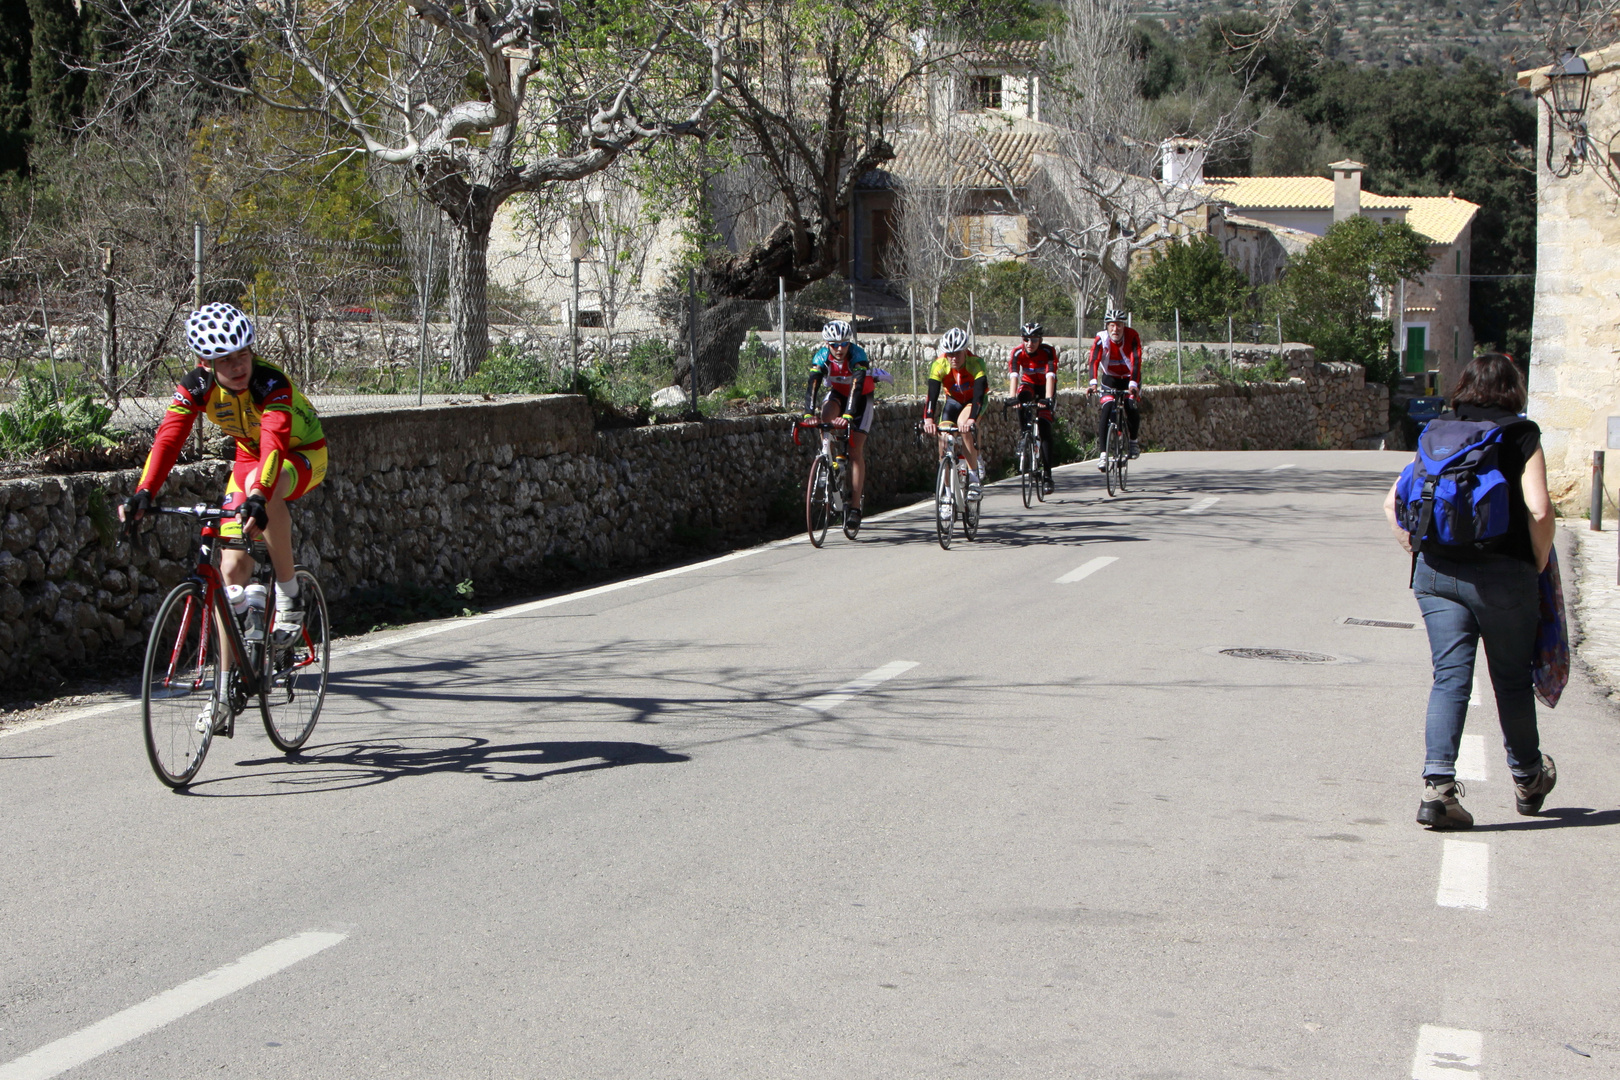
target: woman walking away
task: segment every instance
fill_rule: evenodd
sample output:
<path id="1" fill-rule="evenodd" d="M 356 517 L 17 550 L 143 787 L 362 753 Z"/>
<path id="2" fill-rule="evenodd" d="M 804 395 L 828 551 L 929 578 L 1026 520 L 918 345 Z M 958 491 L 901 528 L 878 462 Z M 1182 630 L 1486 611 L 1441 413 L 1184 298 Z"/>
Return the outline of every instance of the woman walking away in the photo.
<path id="1" fill-rule="evenodd" d="M 1553 759 L 1540 750 L 1532 677 L 1539 615 L 1538 575 L 1547 564 L 1556 531 L 1537 424 L 1520 416 L 1527 400 L 1524 380 L 1510 357 L 1492 352 L 1475 358 L 1462 372 L 1451 398 L 1452 410 L 1424 429 L 1417 458 L 1390 490 L 1384 512 L 1402 548 L 1415 554 L 1411 584 L 1424 618 L 1432 653 L 1433 683 L 1427 707 L 1423 795 L 1416 821 L 1435 829 L 1468 828 L 1474 819 L 1458 800 L 1466 793 L 1455 776 L 1479 641 L 1482 637 L 1520 815 L 1536 815 L 1557 780 Z"/>

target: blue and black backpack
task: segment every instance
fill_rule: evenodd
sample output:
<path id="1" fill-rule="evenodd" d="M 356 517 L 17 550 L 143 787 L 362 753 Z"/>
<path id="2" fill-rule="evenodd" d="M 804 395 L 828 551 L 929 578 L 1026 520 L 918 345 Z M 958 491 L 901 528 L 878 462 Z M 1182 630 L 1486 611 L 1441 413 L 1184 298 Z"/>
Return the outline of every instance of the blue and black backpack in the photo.
<path id="1" fill-rule="evenodd" d="M 1508 482 L 1498 463 L 1505 426 L 1495 421 L 1466 421 L 1442 418 L 1429 422 L 1420 434 L 1415 459 L 1405 467 L 1396 485 L 1396 516 L 1410 536 L 1414 554 L 1427 543 L 1488 549 L 1508 532 L 1510 506 Z"/>

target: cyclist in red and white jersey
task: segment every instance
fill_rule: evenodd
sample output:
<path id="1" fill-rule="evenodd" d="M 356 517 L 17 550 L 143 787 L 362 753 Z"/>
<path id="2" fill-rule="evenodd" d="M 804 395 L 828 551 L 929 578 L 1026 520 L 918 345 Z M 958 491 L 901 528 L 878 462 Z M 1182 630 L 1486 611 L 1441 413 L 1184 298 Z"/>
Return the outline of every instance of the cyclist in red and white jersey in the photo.
<path id="1" fill-rule="evenodd" d="M 1101 454 L 1113 410 L 1122 403 L 1125 410 L 1129 434 L 1129 454 L 1132 459 L 1139 457 L 1139 438 L 1140 416 L 1135 398 L 1140 386 L 1143 351 L 1139 334 L 1127 324 L 1128 314 L 1123 310 L 1110 307 L 1105 311 L 1105 329 L 1096 335 L 1090 355 L 1090 392 L 1103 394 L 1103 402 L 1099 412 L 1099 471 L 1106 471 L 1106 463 Z"/>
<path id="2" fill-rule="evenodd" d="M 820 410 L 821 421 L 849 429 L 851 504 L 845 511 L 846 526 L 853 537 L 861 522 L 865 469 L 864 449 L 875 415 L 875 377 L 866 351 L 854 341 L 855 331 L 847 321 L 831 320 L 824 325 L 823 333 L 824 345 L 813 354 L 804 407 L 804 419 L 808 422 L 814 418 L 818 393 L 824 380 L 828 392 Z M 824 447 L 831 453 L 831 436 L 823 434 Z"/>
<path id="3" fill-rule="evenodd" d="M 1038 411 L 1037 422 L 1042 451 L 1043 482 L 1048 495 L 1053 491 L 1050 462 L 1052 403 L 1055 398 L 1058 363 L 1058 357 L 1054 347 L 1043 342 L 1044 328 L 1039 322 L 1029 322 L 1021 328 L 1021 343 L 1011 350 L 1009 358 L 1009 395 L 1021 402 L 1039 401 L 1042 405 Z"/>

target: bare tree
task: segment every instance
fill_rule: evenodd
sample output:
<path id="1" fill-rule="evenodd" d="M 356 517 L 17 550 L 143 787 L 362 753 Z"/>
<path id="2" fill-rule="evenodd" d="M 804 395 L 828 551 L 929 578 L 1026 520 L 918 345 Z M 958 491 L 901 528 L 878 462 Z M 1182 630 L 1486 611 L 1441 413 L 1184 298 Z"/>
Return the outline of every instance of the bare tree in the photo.
<path id="1" fill-rule="evenodd" d="M 830 0 L 815 4 L 763 0 L 738 9 L 737 60 L 724 68 L 720 101 L 733 126 L 728 146 L 716 149 L 705 177 L 705 197 L 720 193 L 730 205 L 707 204 L 716 237 L 700 253 L 699 288 L 706 300 L 699 327 L 703 380 L 711 385 L 726 381 L 736 369 L 736 352 L 756 303 L 776 297 L 779 276 L 792 291 L 845 269 L 847 220 L 855 191 L 863 177 L 892 158 L 895 130 L 921 120 L 921 82 L 928 71 L 958 50 L 964 7 L 934 0 Z M 978 4 L 987 19 L 998 4 Z"/>
<path id="2" fill-rule="evenodd" d="M 1174 137 L 1195 166 L 1227 146 L 1251 136 L 1256 116 L 1244 93 L 1216 92 L 1188 97 L 1172 130 L 1162 127 L 1139 90 L 1141 62 L 1132 49 L 1134 18 L 1128 0 L 1064 0 L 1064 27 L 1055 42 L 1055 72 L 1046 94 L 1046 118 L 1051 126 L 1049 150 L 1039 155 L 1034 181 L 1025 188 L 1015 184 L 1005 165 L 980 146 L 986 169 L 1000 174 L 1007 197 L 1028 219 L 1031 242 L 1027 251 L 1066 276 L 1080 290 L 1092 270 L 1101 275 L 1113 304 L 1124 307 L 1133 257 L 1192 226 L 1195 212 L 1212 198 L 1201 184 L 1158 175 L 1164 140 Z M 1262 31 L 1235 44 L 1237 48 L 1250 50 L 1282 24 L 1275 16 Z"/>
<path id="3" fill-rule="evenodd" d="M 963 247 L 959 219 L 965 207 L 965 169 L 957 163 L 972 152 L 967 141 L 946 118 L 936 133 L 911 136 L 911 145 L 905 147 L 901 158 L 919 162 L 917 168 L 895 179 L 895 209 L 886 274 L 890 280 L 904 282 L 923 303 L 924 325 L 929 336 L 938 330 L 941 291 L 968 254 Z"/>
<path id="4" fill-rule="evenodd" d="M 181 0 L 156 17 L 138 0 L 99 0 L 119 41 L 108 107 L 115 109 L 163 79 L 202 82 L 215 92 L 240 95 L 327 127 L 335 153 L 363 154 L 379 164 L 405 169 L 451 224 L 448 258 L 452 373 L 470 376 L 487 354 L 487 249 L 495 214 L 506 200 L 520 192 L 543 192 L 599 172 L 636 145 L 665 136 L 702 134 L 700 122 L 721 91 L 722 29 L 730 7 L 701 0 L 512 0 L 501 8 L 486 0 L 451 5 L 429 0 L 348 0 L 312 5 L 296 0 Z M 264 61 L 248 80 L 220 78 L 195 69 L 190 47 L 198 35 L 219 41 L 252 42 Z M 706 77 L 693 79 L 692 57 L 702 57 Z"/>

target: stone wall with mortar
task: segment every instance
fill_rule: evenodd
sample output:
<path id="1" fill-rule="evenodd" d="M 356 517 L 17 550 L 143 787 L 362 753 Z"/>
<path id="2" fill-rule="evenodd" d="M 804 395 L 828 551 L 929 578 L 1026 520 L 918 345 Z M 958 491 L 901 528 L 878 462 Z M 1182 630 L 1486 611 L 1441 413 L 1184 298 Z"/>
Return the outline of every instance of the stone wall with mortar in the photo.
<path id="1" fill-rule="evenodd" d="M 627 569 L 689 555 L 702 546 L 794 531 L 802 519 L 802 486 L 813 439 L 795 448 L 790 416 L 760 416 L 595 432 L 585 400 L 571 395 L 535 399 L 329 416 L 324 421 L 333 463 L 326 483 L 303 499 L 296 514 L 299 559 L 317 571 L 334 603 L 357 588 L 400 583 L 447 586 L 472 578 L 482 596 L 535 588 L 587 571 Z M 132 545 L 113 544 L 113 508 L 131 492 L 138 473 L 128 470 L 0 482 L 0 688 L 16 688 L 104 671 L 138 657 L 147 621 L 168 589 L 188 574 L 194 533 L 186 520 L 165 518 Z M 1194 450 L 1339 447 L 1382 427 L 1388 392 L 1362 385 L 1359 368 L 1301 363 L 1302 375 L 1285 383 L 1146 388 L 1143 438 L 1153 448 Z M 869 492 L 878 496 L 929 490 L 936 451 L 913 434 L 920 402 L 897 397 L 881 404 L 869 445 Z M 166 505 L 186 505 L 219 497 L 227 464 L 208 461 L 176 468 L 163 494 Z M 1017 426 L 997 405 L 988 411 L 981 440 L 991 463 L 1010 458 Z M 1060 392 L 1057 411 L 1078 442 L 1095 432 L 1096 406 L 1073 390 Z"/>

